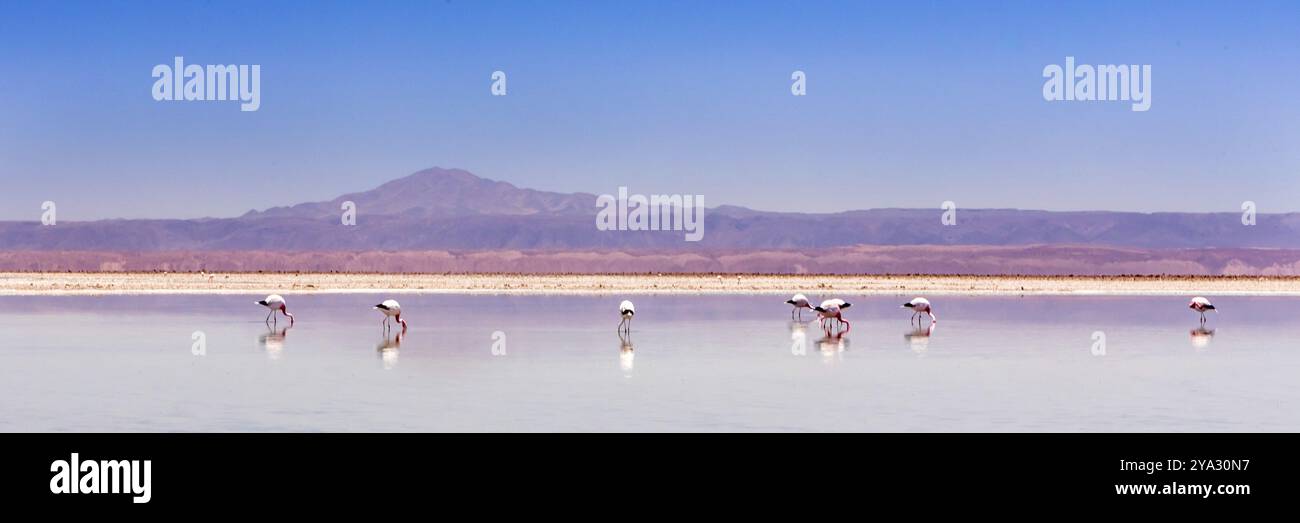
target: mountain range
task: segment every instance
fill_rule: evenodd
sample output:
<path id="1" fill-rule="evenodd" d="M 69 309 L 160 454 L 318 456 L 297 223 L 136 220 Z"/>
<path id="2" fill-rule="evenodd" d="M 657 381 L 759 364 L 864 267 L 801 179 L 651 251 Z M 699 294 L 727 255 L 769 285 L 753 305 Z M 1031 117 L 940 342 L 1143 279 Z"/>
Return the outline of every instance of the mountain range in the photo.
<path id="1" fill-rule="evenodd" d="M 713 207 L 705 211 L 705 236 L 701 242 L 684 242 L 680 231 L 598 231 L 595 225 L 597 195 L 581 193 L 569 194 L 539 191 L 481 178 L 463 170 L 433 168 L 394 180 L 368 191 L 343 195 L 333 200 L 251 211 L 239 217 L 183 220 L 159 219 L 106 220 L 41 226 L 38 222 L 0 222 L 0 250 L 294 250 L 298 251 L 464 249 L 542 249 L 643 248 L 692 250 L 707 249 L 787 249 L 840 247 L 858 245 L 1095 245 L 1148 248 L 1300 248 L 1300 213 L 1258 215 L 1256 226 L 1242 226 L 1240 213 L 1061 212 L 1003 209 L 959 209 L 955 226 L 940 224 L 941 209 L 873 209 L 824 214 L 767 212 L 732 206 Z M 356 226 L 344 226 L 340 220 L 344 201 L 356 204 Z"/>
<path id="2" fill-rule="evenodd" d="M 98 258 L 173 258 L 221 260 L 233 253 L 259 253 L 271 270 L 296 270 L 270 258 L 296 253 L 446 252 L 453 256 L 525 253 L 537 261 L 577 253 L 622 253 L 633 257 L 690 255 L 716 261 L 699 270 L 756 270 L 754 264 L 733 267 L 717 261 L 726 258 L 807 257 L 800 265 L 806 270 L 873 272 L 875 267 L 847 268 L 817 257 L 834 253 L 878 251 L 898 256 L 905 267 L 945 266 L 963 272 L 960 258 L 971 252 L 1008 257 L 1024 268 L 1027 257 L 1059 256 L 1079 260 L 1076 267 L 1057 266 L 1044 272 L 1094 273 L 1081 263 L 1105 263 L 1109 259 L 1177 260 L 1165 268 L 1176 273 L 1225 273 L 1230 262 L 1257 272 L 1273 268 L 1287 274 L 1300 264 L 1300 213 L 1258 214 L 1254 226 L 1243 225 L 1241 213 L 1147 213 L 1098 211 L 1064 212 L 1005 209 L 957 209 L 955 225 L 941 224 L 942 209 L 875 209 L 819 214 L 763 211 L 728 205 L 709 208 L 704 213 L 704 236 L 700 242 L 684 242 L 682 231 L 601 231 L 596 228 L 597 195 L 539 191 L 479 177 L 464 170 L 431 168 L 383 184 L 371 190 L 339 196 L 333 200 L 251 211 L 239 217 L 194 219 L 118 219 L 42 225 L 38 222 L 0 222 L 0 269 L 47 268 L 61 257 L 70 257 L 59 268 L 86 270 L 73 258 L 99 252 Z M 344 202 L 355 204 L 356 225 L 341 224 Z M 612 269 L 603 262 L 566 264 L 575 271 Z M 1183 264 L 1193 258 L 1204 261 L 1207 256 L 1218 261 L 1198 269 Z M 457 270 L 465 267 L 432 264 L 409 270 Z M 939 259 L 907 259 L 909 250 Z M 660 270 L 695 270 L 666 262 Z M 760 269 L 797 272 L 793 265 Z M 548 268 L 513 267 L 520 271 L 545 272 Z M 1009 265 L 991 262 L 984 272 Z M 658 270 L 653 263 L 635 270 Z"/>

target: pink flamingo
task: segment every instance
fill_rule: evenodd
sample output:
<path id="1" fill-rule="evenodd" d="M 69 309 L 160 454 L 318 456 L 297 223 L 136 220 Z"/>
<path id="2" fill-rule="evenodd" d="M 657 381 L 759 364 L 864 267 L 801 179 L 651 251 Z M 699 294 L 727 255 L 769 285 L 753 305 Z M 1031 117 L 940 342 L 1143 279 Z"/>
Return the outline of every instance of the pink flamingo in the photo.
<path id="1" fill-rule="evenodd" d="M 809 303 L 808 299 L 802 294 L 796 294 L 791 298 L 785 302 L 793 306 L 792 313 L 792 319 L 796 317 L 796 312 L 798 313 L 798 317 L 801 321 L 802 309 L 812 309 L 812 307 Z"/>
<path id="2" fill-rule="evenodd" d="M 255 302 L 271 310 L 266 319 L 266 322 L 272 322 L 273 318 L 278 318 L 275 313 L 280 312 L 290 319 L 291 325 L 294 323 L 294 316 L 290 313 L 288 313 L 285 301 L 279 294 L 267 295 L 265 299 Z"/>
<path id="3" fill-rule="evenodd" d="M 1191 309 L 1200 313 L 1200 322 L 1203 326 L 1206 322 L 1205 312 L 1211 310 L 1217 314 L 1217 309 L 1208 299 L 1198 296 L 1193 298 L 1192 298 L 1188 306 Z"/>
<path id="4" fill-rule="evenodd" d="M 818 313 L 819 321 L 827 335 L 830 335 L 831 331 L 826 325 L 825 320 L 832 319 L 844 324 L 845 330 L 836 336 L 842 336 L 851 330 L 851 324 L 842 318 L 842 309 L 850 308 L 851 304 L 841 299 L 829 299 L 822 302 L 821 305 L 813 308 Z"/>
<path id="5" fill-rule="evenodd" d="M 407 322 L 401 316 L 402 313 L 400 304 L 396 300 L 388 299 L 374 306 L 374 309 L 379 310 L 385 315 L 384 322 L 385 329 L 389 328 L 390 319 L 395 319 L 402 327 L 402 331 L 405 332 L 407 328 Z"/>
<path id="6" fill-rule="evenodd" d="M 933 324 L 937 323 L 937 319 L 933 313 L 930 302 L 925 298 L 921 297 L 917 297 L 909 302 L 902 305 L 903 308 L 908 308 L 913 310 L 912 321 L 916 322 L 919 327 L 920 323 L 919 316 L 923 313 L 929 316 Z"/>

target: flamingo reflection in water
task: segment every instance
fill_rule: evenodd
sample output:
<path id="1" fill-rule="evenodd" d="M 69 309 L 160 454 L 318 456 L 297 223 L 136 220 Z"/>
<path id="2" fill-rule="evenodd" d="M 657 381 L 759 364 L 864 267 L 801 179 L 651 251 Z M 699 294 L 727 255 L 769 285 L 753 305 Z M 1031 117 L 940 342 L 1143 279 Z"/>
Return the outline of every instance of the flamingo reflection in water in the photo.
<path id="1" fill-rule="evenodd" d="M 919 355 L 923 355 L 927 352 L 930 339 L 937 327 L 937 323 L 932 323 L 927 327 L 919 327 L 908 332 L 903 335 L 908 344 L 909 348 L 915 353 Z"/>
<path id="2" fill-rule="evenodd" d="M 631 377 L 634 369 L 634 362 L 635 356 L 634 347 L 629 335 L 620 334 L 619 361 L 619 365 L 625 377 Z"/>
<path id="3" fill-rule="evenodd" d="M 1207 349 L 1211 343 L 1216 331 L 1213 329 L 1207 329 L 1204 327 L 1198 327 L 1198 328 L 1190 330 L 1190 339 L 1192 347 L 1198 351 Z"/>
<path id="4" fill-rule="evenodd" d="M 404 330 L 391 337 L 386 333 L 383 341 L 376 346 L 376 350 L 381 360 L 385 370 L 391 370 L 397 365 L 402 341 L 404 334 Z"/>
<path id="5" fill-rule="evenodd" d="M 823 355 L 823 362 L 828 363 L 833 363 L 842 359 L 842 355 L 849 347 L 849 338 L 845 338 L 841 335 L 829 335 L 817 341 L 817 345 L 818 351 Z"/>
<path id="6" fill-rule="evenodd" d="M 261 349 L 265 351 L 268 357 L 273 360 L 277 360 L 282 357 L 287 333 L 291 327 L 287 327 L 277 330 L 274 327 L 268 326 L 268 331 L 258 336 L 258 342 Z"/>
<path id="7" fill-rule="evenodd" d="M 788 324 L 790 335 L 790 339 L 791 343 L 790 348 L 792 354 L 796 356 L 802 356 L 807 354 L 808 339 L 807 334 L 807 323 L 800 321 L 792 321 Z"/>

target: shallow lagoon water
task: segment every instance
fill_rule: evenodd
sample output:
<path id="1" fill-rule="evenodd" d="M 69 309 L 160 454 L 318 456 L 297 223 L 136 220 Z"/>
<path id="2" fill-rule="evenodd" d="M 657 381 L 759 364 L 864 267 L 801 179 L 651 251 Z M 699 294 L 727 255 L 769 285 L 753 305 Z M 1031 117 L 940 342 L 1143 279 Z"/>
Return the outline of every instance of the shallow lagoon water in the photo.
<path id="1" fill-rule="evenodd" d="M 286 296 L 298 323 L 269 329 L 254 295 L 0 297 L 0 431 L 1293 431 L 1300 430 L 1300 321 L 1294 297 L 1215 297 L 1223 313 L 1208 319 L 1214 335 L 1198 332 L 1198 317 L 1181 297 L 1011 297 L 931 296 L 940 321 L 929 337 L 912 331 L 900 297 L 847 295 L 852 331 L 842 339 L 825 337 L 815 323 L 792 323 L 783 296 L 631 296 L 639 310 L 627 342 L 616 335 L 618 296 L 398 295 L 411 327 L 401 339 L 384 335 L 373 305 L 385 297 L 360 294 Z M 193 355 L 195 330 L 205 335 L 205 355 Z M 1105 336 L 1104 355 L 1096 343 L 1098 331 Z"/>

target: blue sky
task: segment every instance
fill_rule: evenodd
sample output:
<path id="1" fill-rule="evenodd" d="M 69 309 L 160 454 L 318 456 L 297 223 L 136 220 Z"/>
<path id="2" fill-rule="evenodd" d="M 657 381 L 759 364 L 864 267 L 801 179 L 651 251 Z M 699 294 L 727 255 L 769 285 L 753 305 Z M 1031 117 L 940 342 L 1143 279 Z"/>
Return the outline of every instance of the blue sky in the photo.
<path id="1" fill-rule="evenodd" d="M 233 216 L 254 208 L 333 198 L 432 166 L 457 167 L 517 185 L 557 191 L 668 193 L 704 194 L 709 205 L 728 203 L 772 210 L 825 211 L 877 207 L 934 207 L 949 199 L 964 207 L 1238 212 L 1242 200 L 1257 201 L 1260 212 L 1300 211 L 1300 4 L 1293 2 L 1224 3 L 1148 2 L 611 2 L 193 2 L 5 2 L 0 27 L 0 219 L 37 220 L 43 200 L 58 202 L 60 218 Z M 229 102 L 175 103 L 153 101 L 151 69 L 180 55 L 190 64 L 261 64 L 261 109 L 245 113 Z M 1083 64 L 1151 64 L 1152 108 L 1143 114 L 1120 102 L 1048 102 L 1042 99 L 1042 69 L 1070 55 Z M 495 98 L 488 91 L 494 69 L 507 72 L 509 95 Z M 790 74 L 806 71 L 808 95 L 791 96 Z"/>

